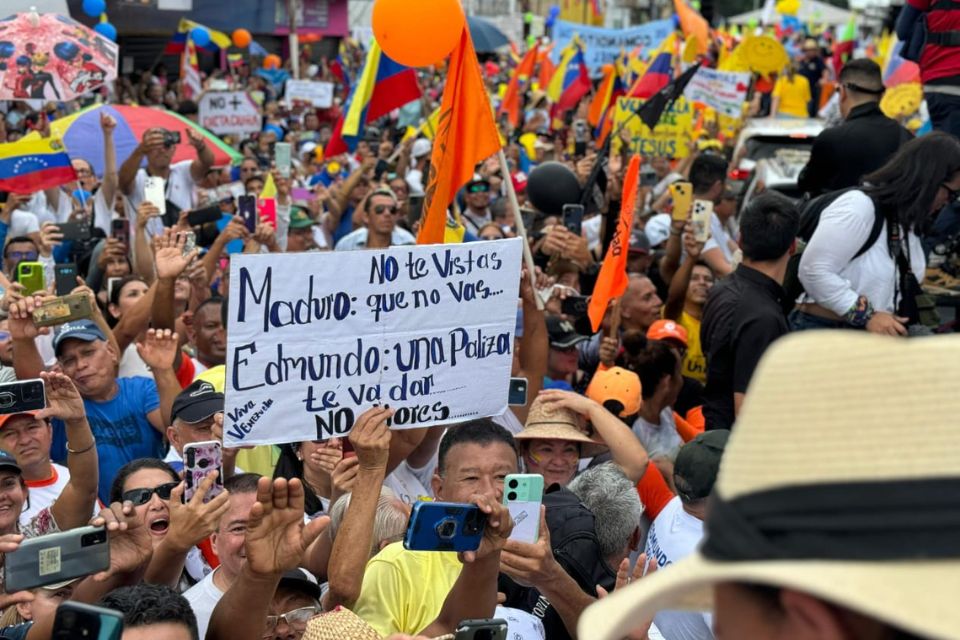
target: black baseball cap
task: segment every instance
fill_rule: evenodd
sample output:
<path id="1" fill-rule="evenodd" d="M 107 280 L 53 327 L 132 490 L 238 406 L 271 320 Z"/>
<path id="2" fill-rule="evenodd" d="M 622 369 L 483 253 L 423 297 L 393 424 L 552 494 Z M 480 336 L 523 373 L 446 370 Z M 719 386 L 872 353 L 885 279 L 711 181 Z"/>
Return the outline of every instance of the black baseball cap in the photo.
<path id="1" fill-rule="evenodd" d="M 175 399 L 172 410 L 171 421 L 178 420 L 191 424 L 200 422 L 224 410 L 224 394 L 217 392 L 212 383 L 202 380 L 196 380 L 179 394 Z"/>
<path id="2" fill-rule="evenodd" d="M 678 495 L 687 502 L 706 498 L 711 492 L 715 483 L 721 459 L 730 434 L 729 430 L 718 429 L 707 431 L 698 435 L 679 450 L 674 465 L 674 480 Z"/>
<path id="3" fill-rule="evenodd" d="M 4 450 L 0 450 L 0 470 L 9 470 L 14 471 L 20 475 L 22 472 L 21 468 L 12 454 Z"/>
<path id="4" fill-rule="evenodd" d="M 589 339 L 588 337 L 577 332 L 573 323 L 555 316 L 548 316 L 546 320 L 546 324 L 549 336 L 550 346 L 560 349 L 567 349 Z"/>
<path id="5" fill-rule="evenodd" d="M 304 570 L 299 568 L 295 568 L 282 574 L 278 587 L 284 587 L 299 591 L 318 601 L 321 597 L 321 589 L 315 579 Z"/>

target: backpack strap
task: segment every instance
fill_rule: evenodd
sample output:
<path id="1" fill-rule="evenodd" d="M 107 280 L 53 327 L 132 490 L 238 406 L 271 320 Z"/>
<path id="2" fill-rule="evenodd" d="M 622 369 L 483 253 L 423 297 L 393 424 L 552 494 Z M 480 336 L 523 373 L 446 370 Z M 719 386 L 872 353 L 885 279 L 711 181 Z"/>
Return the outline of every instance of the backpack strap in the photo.
<path id="1" fill-rule="evenodd" d="M 882 231 L 884 221 L 884 217 L 877 207 L 875 201 L 874 203 L 875 209 L 873 225 L 869 236 L 865 243 L 858 251 L 855 255 L 854 260 L 867 252 L 878 240 Z"/>

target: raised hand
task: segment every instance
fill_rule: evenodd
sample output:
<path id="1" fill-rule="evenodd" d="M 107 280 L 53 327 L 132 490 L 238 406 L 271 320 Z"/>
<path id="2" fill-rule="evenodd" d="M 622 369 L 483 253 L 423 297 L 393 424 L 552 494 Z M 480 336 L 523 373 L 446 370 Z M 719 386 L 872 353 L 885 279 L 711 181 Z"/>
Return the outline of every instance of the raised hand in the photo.
<path id="1" fill-rule="evenodd" d="M 62 243 L 63 235 L 55 224 L 46 221 L 41 227 L 38 240 L 40 255 L 47 257 L 51 255 L 53 250 Z"/>
<path id="2" fill-rule="evenodd" d="M 174 232 L 167 230 L 162 237 L 157 238 L 155 252 L 155 258 L 157 277 L 161 279 L 175 279 L 181 274 L 198 254 L 199 250 L 195 248 L 184 255 L 184 248 L 186 244 L 186 234 Z"/>
<path id="3" fill-rule="evenodd" d="M 629 558 L 624 558 L 618 569 L 614 591 L 618 590 L 656 571 L 658 567 L 656 558 L 648 559 L 646 554 L 641 552 L 631 573 Z M 652 618 L 639 621 L 634 630 L 624 640 L 648 640 L 648 630 L 653 622 Z M 599 600 L 606 597 L 610 594 L 601 585 L 595 585 Z"/>
<path id="4" fill-rule="evenodd" d="M 489 557 L 501 551 L 506 543 L 513 528 L 513 521 L 507 508 L 492 498 L 484 495 L 475 494 L 469 501 L 479 507 L 481 511 L 487 515 L 487 520 L 484 530 L 484 534 L 479 547 L 476 551 L 460 552 L 459 556 L 462 562 L 472 562 Z"/>
<path id="5" fill-rule="evenodd" d="M 34 310 L 41 306 L 48 296 L 38 295 L 24 297 L 14 302 L 10 303 L 8 311 L 8 327 L 12 340 L 32 340 L 38 336 L 50 333 L 50 327 L 39 328 L 34 324 L 32 315 Z"/>
<path id="6" fill-rule="evenodd" d="M 201 134 L 191 127 L 185 129 L 189 143 L 199 152 L 202 150 L 205 144 L 205 140 Z"/>
<path id="7" fill-rule="evenodd" d="M 540 517 L 539 534 L 537 542 L 532 544 L 514 540 L 507 540 L 500 555 L 501 571 L 509 576 L 520 585 L 536 587 L 555 580 L 563 569 L 556 561 L 552 551 L 550 536 L 545 517 L 545 506 L 540 507 Z"/>
<path id="8" fill-rule="evenodd" d="M 138 518 L 132 503 L 126 500 L 124 503 L 114 502 L 91 521 L 90 525 L 106 527 L 110 542 L 110 565 L 108 569 L 93 576 L 95 581 L 102 582 L 117 574 L 131 573 L 140 569 L 145 569 L 152 556 L 153 548 L 149 531 L 142 519 Z"/>
<path id="9" fill-rule="evenodd" d="M 58 418 L 64 421 L 78 420 L 86 418 L 83 400 L 71 379 L 62 373 L 46 372 L 41 372 L 40 376 L 44 383 L 47 404 L 46 408 L 38 411 L 37 418 Z"/>
<path id="10" fill-rule="evenodd" d="M 160 216 L 159 208 L 151 202 L 144 200 L 137 209 L 137 216 L 136 225 L 138 229 L 144 229 L 150 221 L 152 219 Z"/>
<path id="11" fill-rule="evenodd" d="M 111 259 L 128 258 L 128 252 L 127 247 L 121 243 L 118 239 L 110 237 L 106 239 L 104 247 L 98 259 L 97 265 L 101 270 L 105 270 Z"/>
<path id="12" fill-rule="evenodd" d="M 389 453 L 391 438 L 391 433 L 387 424 L 388 419 L 394 414 L 393 410 L 385 407 L 374 407 L 363 413 L 358 419 L 357 423 L 349 434 L 349 440 L 357 454 L 357 460 L 361 469 L 373 470 L 386 469 Z"/>
<path id="13" fill-rule="evenodd" d="M 154 370 L 172 369 L 174 364 L 179 346 L 178 339 L 178 334 L 167 329 L 160 330 L 154 329 L 148 329 L 144 342 L 138 342 L 136 346 L 138 354 L 147 366 Z"/>
<path id="14" fill-rule="evenodd" d="M 100 114 L 100 123 L 101 129 L 105 135 L 112 135 L 117 125 L 116 119 L 104 109 L 101 109 Z"/>
<path id="15" fill-rule="evenodd" d="M 170 523 L 166 539 L 174 550 L 185 552 L 216 531 L 220 518 L 229 510 L 229 494 L 225 490 L 205 504 L 203 500 L 214 485 L 218 472 L 214 470 L 205 477 L 188 503 L 184 504 L 182 499 L 186 484 L 181 482 L 171 493 L 169 504 Z"/>
<path id="16" fill-rule="evenodd" d="M 589 416 L 596 411 L 605 411 L 601 405 L 595 401 L 582 395 L 573 392 L 558 390 L 542 390 L 538 397 L 544 404 L 557 406 L 568 409 L 584 416 Z"/>
<path id="17" fill-rule="evenodd" d="M 341 495 L 352 492 L 354 486 L 356 482 L 359 468 L 359 460 L 355 457 L 344 457 L 335 467 L 331 475 L 332 491 L 331 502 L 335 502 L 337 498 Z"/>
<path id="18" fill-rule="evenodd" d="M 329 518 L 324 516 L 313 520 L 308 524 L 304 524 L 304 492 L 301 480 L 259 478 L 257 494 L 257 501 L 251 509 L 248 521 L 245 543 L 247 569 L 255 575 L 275 577 L 298 566 L 305 550 L 329 524 Z"/>

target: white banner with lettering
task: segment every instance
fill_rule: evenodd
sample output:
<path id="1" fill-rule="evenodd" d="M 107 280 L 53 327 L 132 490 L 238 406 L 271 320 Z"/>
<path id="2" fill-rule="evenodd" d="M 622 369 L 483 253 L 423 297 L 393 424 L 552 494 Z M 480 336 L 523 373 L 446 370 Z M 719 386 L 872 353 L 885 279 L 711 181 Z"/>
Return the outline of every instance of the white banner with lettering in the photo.
<path id="1" fill-rule="evenodd" d="M 506 410 L 514 344 L 521 254 L 521 239 L 470 243 L 400 247 L 384 250 L 292 254 L 236 255 L 231 259 L 224 434 L 225 446 L 270 444 L 323 439 L 348 434 L 359 415 L 374 405 L 388 405 L 395 410 L 390 426 L 399 429 L 447 424 L 499 414 Z"/>
<path id="2" fill-rule="evenodd" d="M 294 102 L 304 102 L 318 108 L 330 108 L 333 103 L 334 84 L 329 82 L 302 80 L 288 79 L 285 86 L 285 98 L 287 107 L 291 108 Z"/>
<path id="3" fill-rule="evenodd" d="M 235 134 L 244 135 L 260 131 L 262 127 L 262 116 L 260 108 L 246 92 L 238 91 L 234 92 L 206 92 L 200 97 L 199 116 L 201 126 L 219 135 Z"/>

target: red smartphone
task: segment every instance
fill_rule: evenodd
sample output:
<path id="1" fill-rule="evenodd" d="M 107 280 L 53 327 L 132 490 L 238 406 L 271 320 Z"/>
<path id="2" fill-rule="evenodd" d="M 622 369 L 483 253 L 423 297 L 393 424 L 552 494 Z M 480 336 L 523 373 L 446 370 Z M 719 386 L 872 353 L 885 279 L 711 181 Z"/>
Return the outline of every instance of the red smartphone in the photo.
<path id="1" fill-rule="evenodd" d="M 342 446 L 343 458 L 356 457 L 357 454 L 348 438 L 344 438 L 342 441 Z"/>

